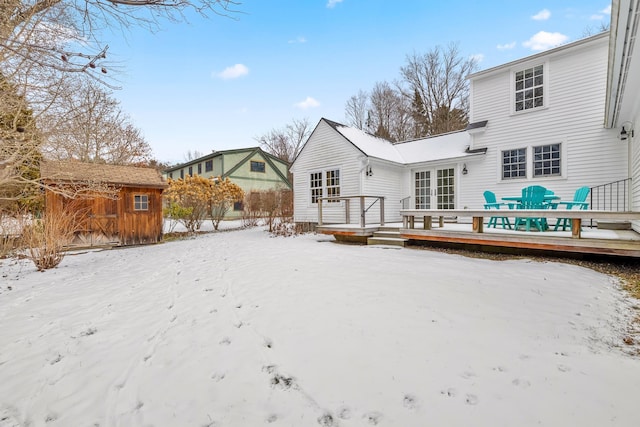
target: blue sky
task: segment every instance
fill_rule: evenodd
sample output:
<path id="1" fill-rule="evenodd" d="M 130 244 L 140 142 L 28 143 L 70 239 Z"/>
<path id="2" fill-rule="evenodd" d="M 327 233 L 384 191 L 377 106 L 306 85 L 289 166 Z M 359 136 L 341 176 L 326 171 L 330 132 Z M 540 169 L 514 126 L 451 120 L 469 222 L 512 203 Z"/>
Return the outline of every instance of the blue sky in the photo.
<path id="1" fill-rule="evenodd" d="M 344 108 L 346 101 L 360 89 L 369 91 L 378 81 L 396 81 L 407 54 L 427 52 L 436 46 L 456 42 L 465 56 L 477 56 L 481 70 L 507 62 L 583 37 L 587 28 L 596 29 L 610 20 L 607 0 L 543 1 L 493 0 L 461 0 L 454 2 L 418 0 L 242 0 L 230 18 L 212 15 L 207 19 L 188 13 L 189 23 L 161 22 L 161 30 L 153 33 L 138 28 L 125 33 L 105 34 L 105 42 L 109 44 L 109 57 L 120 70 L 117 78 L 122 89 L 114 93 L 136 126 L 141 129 L 159 160 L 174 163 L 184 161 L 187 151 L 208 152 L 259 145 L 254 138 L 297 119 L 308 118 L 313 126 L 323 117 L 340 122 L 345 122 Z"/>

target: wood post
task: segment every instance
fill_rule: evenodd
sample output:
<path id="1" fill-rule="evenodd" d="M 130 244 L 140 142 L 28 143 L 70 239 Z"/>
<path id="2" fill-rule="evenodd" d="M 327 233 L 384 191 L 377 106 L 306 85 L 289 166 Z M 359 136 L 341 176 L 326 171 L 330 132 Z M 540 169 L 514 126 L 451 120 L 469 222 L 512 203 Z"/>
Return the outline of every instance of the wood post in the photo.
<path id="1" fill-rule="evenodd" d="M 572 238 L 576 238 L 577 239 L 581 238 L 581 219 L 579 218 L 574 218 L 570 220 L 572 221 L 571 222 Z"/>
<path id="2" fill-rule="evenodd" d="M 423 219 L 423 229 L 427 230 L 431 230 L 432 228 L 432 217 L 430 216 L 424 216 Z"/>
<path id="3" fill-rule="evenodd" d="M 475 217 L 474 215 L 472 225 L 472 231 L 475 233 L 483 233 L 483 217 Z"/>

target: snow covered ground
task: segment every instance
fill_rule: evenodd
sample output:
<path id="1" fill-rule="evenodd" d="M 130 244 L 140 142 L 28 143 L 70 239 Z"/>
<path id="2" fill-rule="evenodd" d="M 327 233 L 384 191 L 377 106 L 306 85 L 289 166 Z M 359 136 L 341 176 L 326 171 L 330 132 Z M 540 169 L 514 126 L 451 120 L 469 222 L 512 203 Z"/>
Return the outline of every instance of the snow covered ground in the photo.
<path id="1" fill-rule="evenodd" d="M 640 360 L 626 354 L 622 340 L 637 301 L 628 299 L 614 278 L 573 265 L 525 260 L 493 261 L 429 251 L 334 244 L 330 236 L 271 237 L 261 228 L 207 234 L 153 246 L 87 252 L 67 256 L 58 268 L 40 274 L 29 261 L 0 260 L 0 426 L 323 426 L 637 426 L 639 418 Z"/>

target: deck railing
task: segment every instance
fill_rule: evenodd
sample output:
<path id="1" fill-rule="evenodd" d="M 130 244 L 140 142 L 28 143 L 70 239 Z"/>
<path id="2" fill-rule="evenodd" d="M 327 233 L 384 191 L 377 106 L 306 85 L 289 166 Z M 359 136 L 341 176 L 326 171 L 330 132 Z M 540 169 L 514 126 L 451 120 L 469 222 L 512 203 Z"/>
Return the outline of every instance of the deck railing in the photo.
<path id="1" fill-rule="evenodd" d="M 374 204 L 378 202 L 380 207 L 379 222 L 382 227 L 384 224 L 384 196 L 375 196 L 357 195 L 355 196 L 346 196 L 332 197 L 318 198 L 318 224 L 319 226 L 323 225 L 323 202 L 335 202 L 344 201 L 345 211 L 345 223 L 350 225 L 350 202 L 353 198 L 359 200 L 360 222 L 360 227 L 365 227 L 366 223 L 366 213 Z M 367 207 L 365 207 L 365 199 L 376 199 Z"/>
<path id="2" fill-rule="evenodd" d="M 591 187 L 590 192 L 590 208 L 595 210 L 616 211 L 629 211 L 629 191 L 631 183 L 631 178 L 628 178 L 597 186 Z"/>

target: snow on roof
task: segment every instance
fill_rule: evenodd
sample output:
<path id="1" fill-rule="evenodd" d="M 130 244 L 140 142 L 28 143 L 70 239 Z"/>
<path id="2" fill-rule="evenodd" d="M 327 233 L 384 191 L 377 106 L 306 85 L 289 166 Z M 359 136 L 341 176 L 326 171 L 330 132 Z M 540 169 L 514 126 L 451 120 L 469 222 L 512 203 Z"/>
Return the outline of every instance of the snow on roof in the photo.
<path id="1" fill-rule="evenodd" d="M 367 156 L 374 157 L 399 163 L 404 163 L 403 159 L 392 143 L 387 140 L 367 133 L 359 129 L 345 126 L 340 126 L 335 126 L 335 129 L 356 146 L 361 151 Z"/>
<path id="2" fill-rule="evenodd" d="M 401 143 L 395 144 L 395 147 L 398 151 L 403 159 L 405 164 L 457 158 L 470 155 L 466 150 L 471 145 L 471 138 L 467 131 L 458 131 L 432 137 Z"/>
<path id="3" fill-rule="evenodd" d="M 403 164 L 417 163 L 438 160 L 450 159 L 470 155 L 466 150 L 471 142 L 469 134 L 464 131 L 459 131 L 395 144 L 385 139 L 367 133 L 359 129 L 336 124 L 335 129 L 351 142 L 361 151 L 368 156 Z"/>

